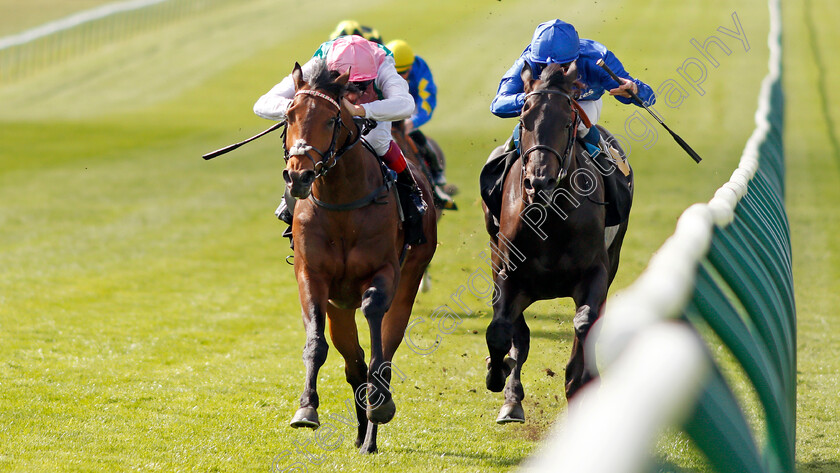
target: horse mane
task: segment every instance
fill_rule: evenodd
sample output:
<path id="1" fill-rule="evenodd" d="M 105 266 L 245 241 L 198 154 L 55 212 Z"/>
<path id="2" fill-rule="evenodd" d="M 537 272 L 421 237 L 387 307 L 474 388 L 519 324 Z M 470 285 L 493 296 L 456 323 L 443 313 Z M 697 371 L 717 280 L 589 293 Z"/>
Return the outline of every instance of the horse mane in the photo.
<path id="1" fill-rule="evenodd" d="M 574 65 L 567 66 L 557 63 L 552 63 L 543 69 L 539 79 L 542 81 L 542 88 L 556 88 L 567 91 L 571 90 L 576 80 L 577 76 L 576 72 L 572 74 L 568 74 L 569 70 L 574 68 Z"/>
<path id="2" fill-rule="evenodd" d="M 346 86 L 335 83 L 335 79 L 341 75 L 336 71 L 330 71 L 327 67 L 326 61 L 316 61 L 310 73 L 303 77 L 312 89 L 320 89 L 325 91 L 330 94 L 341 97 L 345 91 Z"/>

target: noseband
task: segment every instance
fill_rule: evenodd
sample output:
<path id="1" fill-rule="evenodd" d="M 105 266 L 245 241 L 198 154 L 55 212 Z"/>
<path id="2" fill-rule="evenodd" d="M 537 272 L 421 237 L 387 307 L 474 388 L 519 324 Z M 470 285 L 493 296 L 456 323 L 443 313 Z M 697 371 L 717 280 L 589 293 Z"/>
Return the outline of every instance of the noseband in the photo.
<path id="1" fill-rule="evenodd" d="M 336 115 L 334 119 L 332 138 L 328 149 L 324 152 L 310 145 L 303 139 L 298 139 L 290 148 L 286 144 L 287 127 L 283 128 L 282 137 L 284 149 L 284 158 L 287 162 L 293 156 L 307 156 L 313 163 L 316 178 L 326 175 L 329 170 L 335 166 L 342 155 L 358 143 L 362 135 L 360 128 L 357 123 L 355 133 L 345 125 L 341 117 L 341 107 L 338 102 L 326 94 L 310 89 L 300 89 L 295 94 L 295 98 L 299 95 L 309 95 L 326 100 L 336 108 Z M 349 135 L 344 145 L 336 151 L 336 144 L 342 127 L 346 128 Z M 311 155 L 310 151 L 316 152 L 320 156 L 317 160 Z"/>
<path id="2" fill-rule="evenodd" d="M 555 89 L 543 89 L 526 94 L 525 100 L 532 96 L 547 95 L 549 94 L 560 95 L 567 98 L 569 103 L 572 115 L 570 122 L 566 125 L 566 129 L 573 128 L 568 134 L 568 138 L 565 150 L 562 154 L 555 149 L 547 145 L 537 144 L 529 148 L 521 154 L 523 162 L 522 171 L 524 174 L 524 164 L 529 154 L 535 151 L 541 150 L 546 151 L 554 155 L 559 160 L 560 168 L 558 182 L 566 176 L 571 154 L 573 152 L 575 140 L 577 132 L 577 124 L 580 117 L 576 110 L 572 96 L 565 92 Z M 522 134 L 522 124 L 520 120 L 520 141 Z"/>

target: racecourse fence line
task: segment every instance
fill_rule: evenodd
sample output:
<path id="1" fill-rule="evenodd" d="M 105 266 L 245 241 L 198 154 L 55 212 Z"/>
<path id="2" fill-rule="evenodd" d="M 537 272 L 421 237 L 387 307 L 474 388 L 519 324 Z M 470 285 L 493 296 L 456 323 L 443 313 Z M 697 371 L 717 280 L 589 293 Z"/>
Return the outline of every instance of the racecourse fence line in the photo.
<path id="1" fill-rule="evenodd" d="M 692 205 L 680 216 L 675 232 L 652 258 L 642 275 L 628 288 L 612 298 L 586 350 L 597 357 L 603 376 L 599 385 L 587 387 L 569 406 L 566 422 L 558 423 L 546 445 L 525 467 L 536 471 L 627 472 L 647 471 L 650 464 L 649 454 L 665 427 L 678 426 L 689 436 L 714 469 L 721 472 L 795 472 L 796 326 L 789 226 L 784 204 L 785 188 L 783 140 L 784 97 L 781 82 L 781 23 L 780 0 L 770 0 L 769 72 L 762 82 L 755 128 L 745 147 L 738 167 L 709 203 Z M 742 369 L 762 407 L 765 418 L 762 441 L 757 443 L 743 410 L 698 332 L 699 327 L 709 328 L 729 350 Z"/>
<path id="2" fill-rule="evenodd" d="M 230 2 L 226 0 L 131 0 L 105 4 L 13 35 L 0 38 L 0 85 L 16 82 L 48 67 L 68 61 L 101 48 L 141 34 L 153 31 L 180 19 L 215 6 Z"/>

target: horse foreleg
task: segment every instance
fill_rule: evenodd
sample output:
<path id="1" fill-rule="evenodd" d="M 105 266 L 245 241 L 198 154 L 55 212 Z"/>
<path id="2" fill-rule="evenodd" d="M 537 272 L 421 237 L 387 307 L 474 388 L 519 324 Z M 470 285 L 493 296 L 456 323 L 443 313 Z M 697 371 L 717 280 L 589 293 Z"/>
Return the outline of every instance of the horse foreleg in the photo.
<path id="1" fill-rule="evenodd" d="M 498 275 L 495 279 L 497 291 L 494 295 L 493 318 L 486 331 L 486 341 L 489 353 L 487 368 L 486 383 L 487 389 L 493 392 L 501 392 L 504 388 L 507 377 L 515 366 L 515 360 L 506 357 L 511 349 L 514 329 L 513 325 L 516 320 L 530 303 L 524 295 L 516 289 L 510 279 L 505 280 Z"/>
<path id="2" fill-rule="evenodd" d="M 366 416 L 366 407 L 364 403 L 359 401 L 358 396 L 365 392 L 368 367 L 364 358 L 365 354 L 359 343 L 357 328 L 355 321 L 355 309 L 340 309 L 329 304 L 327 308 L 329 332 L 334 346 L 345 360 L 345 376 L 352 389 L 357 422 L 357 437 L 355 441 L 355 446 L 360 448 L 365 438 L 369 422 Z"/>
<path id="3" fill-rule="evenodd" d="M 300 399 L 300 407 L 295 414 L 290 425 L 295 428 L 304 427 L 315 429 L 320 425 L 316 411 L 319 406 L 319 399 L 316 387 L 318 372 L 326 360 L 328 349 L 328 344 L 325 337 L 325 308 L 327 304 L 327 285 L 315 279 L 300 275 L 298 281 L 306 281 L 300 285 L 300 298 L 303 319 L 306 335 L 306 341 L 303 352 L 303 360 L 306 370 L 306 375 L 304 389 Z"/>
<path id="4" fill-rule="evenodd" d="M 389 422 L 393 417 L 396 409 L 388 386 L 382 373 L 387 367 L 383 353 L 382 323 L 385 313 L 391 305 L 394 292 L 394 281 L 397 269 L 389 266 L 378 273 L 372 278 L 370 286 L 363 294 L 361 306 L 362 311 L 369 324 L 371 341 L 371 358 L 368 373 L 368 390 L 367 419 L 376 424 L 383 424 Z"/>
<path id="5" fill-rule="evenodd" d="M 528 357 L 530 342 L 530 331 L 524 316 L 520 316 L 514 321 L 512 343 L 512 347 L 509 354 L 515 364 L 504 389 L 505 401 L 496 420 L 497 423 L 503 424 L 513 422 L 525 422 L 524 410 L 521 403 L 524 398 L 524 388 L 521 382 L 521 370 Z"/>
<path id="6" fill-rule="evenodd" d="M 584 284 L 579 285 L 573 296 L 577 307 L 574 322 L 575 335 L 571 356 L 566 368 L 566 382 L 565 386 L 567 399 L 571 398 L 583 385 L 598 375 L 589 371 L 584 356 L 586 338 L 592 326 L 598 318 L 607 294 L 609 276 L 605 264 L 599 266 L 592 271 L 592 277 Z M 590 365 L 594 367 L 594 360 L 588 360 Z"/>

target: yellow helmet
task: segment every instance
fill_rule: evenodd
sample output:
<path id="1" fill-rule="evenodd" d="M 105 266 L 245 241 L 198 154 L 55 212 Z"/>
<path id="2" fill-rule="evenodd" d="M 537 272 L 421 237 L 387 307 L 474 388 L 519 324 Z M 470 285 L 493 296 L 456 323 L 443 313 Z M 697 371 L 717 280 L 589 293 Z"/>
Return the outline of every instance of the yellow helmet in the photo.
<path id="1" fill-rule="evenodd" d="M 393 54 L 398 73 L 402 74 L 409 70 L 415 61 L 415 55 L 411 47 L 403 40 L 397 39 L 399 40 L 394 40 L 386 44 L 386 46 Z"/>
<path id="2" fill-rule="evenodd" d="M 383 42 L 380 33 L 374 28 L 363 25 L 361 27 L 361 36 L 368 40 L 379 44 L 383 44 Z"/>
<path id="3" fill-rule="evenodd" d="M 354 20 L 342 20 L 336 27 L 334 31 L 330 34 L 329 39 L 333 40 L 341 36 L 348 35 L 357 35 L 374 42 L 382 44 L 382 40 L 380 34 L 376 29 L 366 26 L 364 26 Z"/>
<path id="4" fill-rule="evenodd" d="M 361 26 L 357 21 L 351 20 L 342 20 L 337 26 L 334 31 L 330 34 L 329 39 L 333 40 L 340 36 L 349 35 L 362 35 Z"/>

